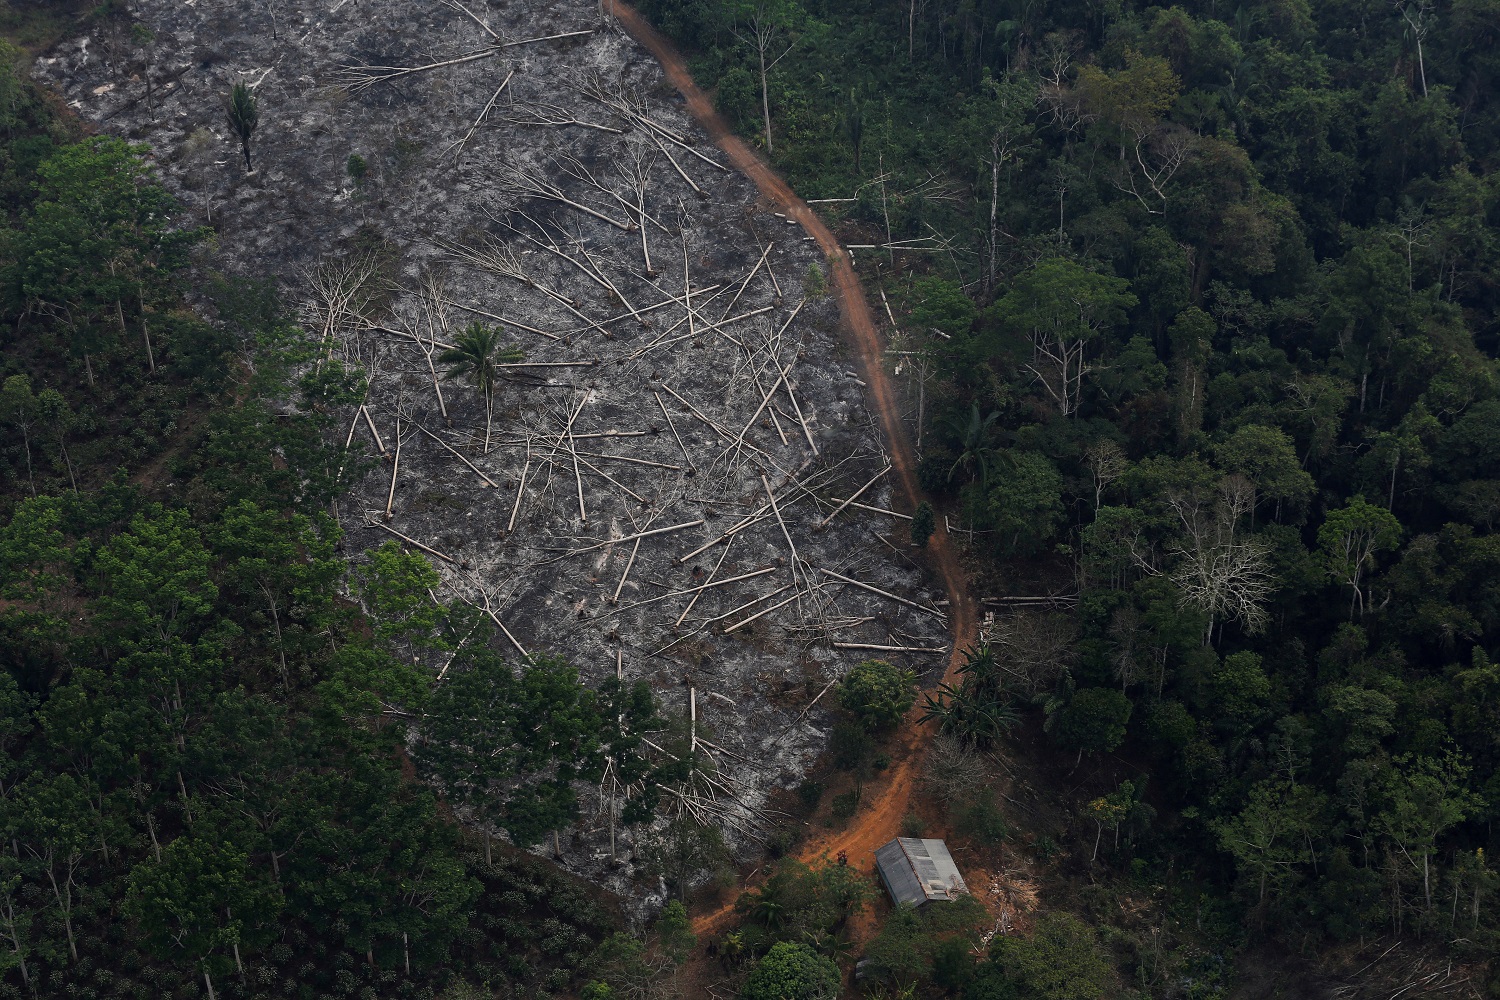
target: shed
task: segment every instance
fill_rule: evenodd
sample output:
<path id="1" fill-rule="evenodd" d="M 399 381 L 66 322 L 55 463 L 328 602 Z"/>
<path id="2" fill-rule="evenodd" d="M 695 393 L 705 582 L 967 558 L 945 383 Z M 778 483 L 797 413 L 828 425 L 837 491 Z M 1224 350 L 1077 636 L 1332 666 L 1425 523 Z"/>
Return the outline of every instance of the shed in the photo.
<path id="1" fill-rule="evenodd" d="M 968 890 L 944 842 L 936 839 L 896 838 L 876 851 L 877 866 L 883 882 L 897 904 L 907 903 L 919 907 L 936 900 L 952 900 L 961 895 L 968 895 Z"/>

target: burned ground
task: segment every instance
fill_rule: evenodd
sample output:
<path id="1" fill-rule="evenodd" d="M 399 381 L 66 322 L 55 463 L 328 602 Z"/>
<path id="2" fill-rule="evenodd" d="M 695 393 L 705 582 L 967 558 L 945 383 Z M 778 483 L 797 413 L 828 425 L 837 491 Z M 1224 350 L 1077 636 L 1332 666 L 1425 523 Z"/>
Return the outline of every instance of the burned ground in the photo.
<path id="1" fill-rule="evenodd" d="M 588 3 L 404 0 L 144 0 L 131 9 L 155 38 L 80 37 L 38 62 L 37 74 L 101 129 L 147 143 L 189 218 L 217 229 L 216 255 L 203 268 L 278 276 L 324 343 L 323 358 L 360 366 L 370 378 L 366 406 L 345 415 L 351 440 L 382 459 L 338 506 L 352 553 L 397 537 L 428 552 L 444 579 L 445 594 L 491 611 L 517 652 L 553 651 L 571 658 L 592 682 L 614 673 L 649 680 L 674 714 L 693 710 L 723 779 L 719 802 L 682 803 L 740 827 L 773 788 L 793 785 L 824 745 L 827 700 L 807 706 L 855 661 L 874 655 L 940 673 L 945 632 L 938 591 L 909 558 L 905 521 L 892 514 L 885 448 L 839 340 L 836 302 L 804 293 L 803 278 L 823 260 L 801 230 L 759 206 L 750 182 L 726 168 L 643 52 Z M 443 381 L 435 356 L 474 320 L 497 324 L 525 356 L 498 389 L 487 447 L 485 401 L 464 381 Z M 604 808 L 563 841 L 565 863 L 627 889 L 630 868 L 609 869 Z M 236 80 L 254 84 L 261 114 L 248 176 L 225 123 L 224 98 Z"/>

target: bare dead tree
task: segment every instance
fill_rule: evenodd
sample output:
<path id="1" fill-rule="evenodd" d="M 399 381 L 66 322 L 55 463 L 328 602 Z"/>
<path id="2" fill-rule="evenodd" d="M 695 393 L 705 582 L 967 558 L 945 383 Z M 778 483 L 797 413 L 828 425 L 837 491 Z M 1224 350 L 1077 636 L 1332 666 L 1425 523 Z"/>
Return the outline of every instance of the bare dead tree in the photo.
<path id="1" fill-rule="evenodd" d="M 796 44 L 796 39 L 788 40 L 783 48 L 782 44 L 787 27 L 768 4 L 762 3 L 755 7 L 748 20 L 744 32 L 736 31 L 735 36 L 756 51 L 762 100 L 766 146 L 768 154 L 774 151 L 768 91 L 768 75 Z"/>
<path id="2" fill-rule="evenodd" d="M 1214 503 L 1196 493 L 1175 493 L 1167 500 L 1183 529 L 1183 538 L 1172 547 L 1179 560 L 1170 577 L 1182 592 L 1184 602 L 1209 616 L 1204 644 L 1209 643 L 1215 625 L 1226 618 L 1239 621 L 1248 633 L 1259 632 L 1269 620 L 1264 605 L 1274 588 L 1268 549 L 1258 539 L 1239 537 L 1239 526 L 1255 505 L 1255 487 L 1239 475 L 1224 478 Z"/>
<path id="3" fill-rule="evenodd" d="M 1128 459 L 1118 443 L 1110 439 L 1105 438 L 1092 443 L 1085 451 L 1085 461 L 1095 489 L 1095 511 L 1102 505 L 1102 492 L 1123 474 L 1128 466 Z"/>
<path id="4" fill-rule="evenodd" d="M 1130 155 L 1122 160 L 1114 185 L 1123 192 L 1131 194 L 1149 214 L 1166 215 L 1168 200 L 1167 186 L 1180 169 L 1198 149 L 1197 136 L 1186 128 L 1176 125 L 1143 125 L 1134 128 Z M 1155 201 L 1149 200 L 1147 195 L 1154 195 Z"/>

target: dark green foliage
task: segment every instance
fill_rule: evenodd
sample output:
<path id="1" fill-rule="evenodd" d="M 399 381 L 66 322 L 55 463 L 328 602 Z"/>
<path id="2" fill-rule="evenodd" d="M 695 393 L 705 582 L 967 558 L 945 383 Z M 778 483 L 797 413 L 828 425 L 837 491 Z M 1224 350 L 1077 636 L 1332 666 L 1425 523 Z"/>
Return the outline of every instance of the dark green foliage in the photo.
<path id="1" fill-rule="evenodd" d="M 242 82 L 237 82 L 232 85 L 227 106 L 226 117 L 232 133 L 239 139 L 247 173 L 253 169 L 250 148 L 250 139 L 258 125 L 259 119 L 258 99 L 250 87 Z"/>
<path id="2" fill-rule="evenodd" d="M 957 689 L 946 683 L 939 684 L 937 697 L 925 696 L 923 721 L 937 720 L 943 732 L 953 734 L 972 747 L 990 748 L 1019 721 L 1013 698 L 995 652 L 989 645 L 964 650 L 964 662 L 960 669 L 961 680 Z"/>
<path id="3" fill-rule="evenodd" d="M 973 897 L 961 896 L 953 901 L 930 904 L 919 909 L 903 903 L 886 921 L 865 952 L 877 977 L 900 988 L 930 984 L 947 991 L 956 991 L 973 976 L 974 961 L 971 954 L 988 922 L 983 908 Z"/>
<path id="4" fill-rule="evenodd" d="M 805 945 L 782 942 L 775 945 L 751 972 L 740 994 L 744 1000 L 831 1000 L 838 992 L 840 977 L 836 965 Z"/>
<path id="5" fill-rule="evenodd" d="M 1110 752 L 1118 747 L 1125 737 L 1127 724 L 1132 712 L 1132 704 L 1125 695 L 1112 689 L 1100 688 L 1086 688 L 1077 691 L 1067 703 L 1048 719 L 1054 739 L 1065 748 L 1100 753 Z"/>
<path id="6" fill-rule="evenodd" d="M 853 717 L 865 730 L 874 733 L 891 730 L 900 721 L 916 699 L 915 676 L 911 671 L 902 670 L 883 660 L 866 660 L 855 666 L 840 680 L 837 691 L 840 706 Z"/>
<path id="7" fill-rule="evenodd" d="M 842 720 L 835 723 L 830 738 L 829 746 L 834 766 L 843 771 L 853 771 L 862 767 L 873 752 L 876 743 L 866 727 L 854 722 Z"/>
<path id="8" fill-rule="evenodd" d="M 1016 985 L 1018 995 L 1043 1000 L 1097 1000 L 1113 993 L 1114 984 L 1109 964 L 1092 929 L 1074 917 L 1060 913 L 1048 913 L 1038 917 L 1031 937 L 997 936 L 991 944 L 989 963 L 995 971 L 983 970 L 983 979 L 997 975 Z"/>
<path id="9" fill-rule="evenodd" d="M 913 545 L 924 549 L 935 530 L 936 521 L 934 511 L 930 503 L 925 500 L 919 503 L 913 515 L 910 527 L 910 537 Z"/>
<path id="10" fill-rule="evenodd" d="M 850 866 L 825 858 L 812 866 L 793 859 L 780 861 L 761 886 L 742 895 L 736 902 L 736 909 L 746 920 L 742 930 L 743 940 L 752 951 L 764 951 L 777 941 L 825 941 L 837 937 L 847 921 L 871 899 L 873 888 L 868 876 Z"/>

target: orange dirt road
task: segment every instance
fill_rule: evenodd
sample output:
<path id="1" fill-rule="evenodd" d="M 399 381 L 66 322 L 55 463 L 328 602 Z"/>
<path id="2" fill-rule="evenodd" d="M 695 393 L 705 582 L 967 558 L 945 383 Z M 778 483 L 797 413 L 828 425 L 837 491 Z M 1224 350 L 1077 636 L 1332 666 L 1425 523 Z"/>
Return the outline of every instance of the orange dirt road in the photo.
<path id="1" fill-rule="evenodd" d="M 777 205 L 813 237 L 829 261 L 840 299 L 841 311 L 890 450 L 891 460 L 909 511 L 922 499 L 915 477 L 915 463 L 882 358 L 884 345 L 859 281 L 844 250 L 829 229 L 776 172 L 735 136 L 691 77 L 674 45 L 629 5 L 611 0 L 604 3 L 623 28 L 660 62 L 669 81 L 684 97 L 691 113 L 730 161 L 754 183 L 763 196 Z M 897 835 L 915 788 L 928 733 L 916 721 L 920 708 L 914 707 L 891 742 L 892 766 L 864 788 L 864 806 L 847 828 L 821 832 L 804 843 L 798 854 L 806 861 L 845 850 L 850 864 L 872 871 L 874 850 Z M 926 548 L 929 563 L 941 578 L 948 597 L 952 653 L 943 679 L 951 682 L 962 659 L 962 650 L 974 642 L 977 634 L 976 608 L 969 596 L 956 552 L 941 523 Z M 698 917 L 693 924 L 699 934 L 716 932 L 733 915 L 731 906 Z"/>

